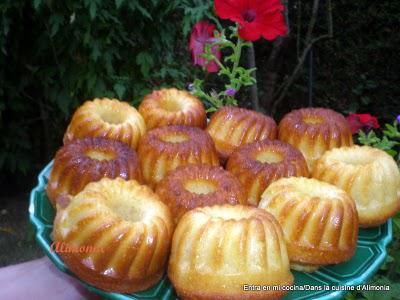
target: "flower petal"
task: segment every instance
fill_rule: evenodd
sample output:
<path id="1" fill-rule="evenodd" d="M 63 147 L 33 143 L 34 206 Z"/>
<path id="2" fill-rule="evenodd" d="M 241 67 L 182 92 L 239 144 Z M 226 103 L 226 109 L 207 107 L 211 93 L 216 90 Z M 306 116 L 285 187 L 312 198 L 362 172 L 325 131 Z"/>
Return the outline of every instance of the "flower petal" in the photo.
<path id="1" fill-rule="evenodd" d="M 218 16 L 224 19 L 229 19 L 240 24 L 239 36 L 244 39 L 250 41 L 254 41 L 260 38 L 261 36 L 268 40 L 272 40 L 279 36 L 287 34 L 287 29 L 283 13 L 284 7 L 281 0 L 215 0 L 215 8 Z M 249 15 L 254 16 L 254 20 L 248 17 Z"/>
<path id="2" fill-rule="evenodd" d="M 369 114 L 350 114 L 347 118 L 348 121 L 350 125 L 352 133 L 356 133 L 362 128 L 368 130 L 372 128 L 380 128 L 377 118 Z"/>
<path id="3" fill-rule="evenodd" d="M 240 37 L 245 40 L 250 41 L 254 41 L 258 40 L 261 36 L 260 27 L 258 23 L 254 22 L 249 23 L 245 22 L 247 23 L 243 23 L 239 28 L 238 32 Z"/>
<path id="4" fill-rule="evenodd" d="M 267 13 L 269 14 L 263 16 L 259 22 L 260 31 L 262 32 L 262 36 L 266 39 L 269 40 L 273 40 L 279 36 L 283 36 L 287 34 L 287 28 L 285 23 L 285 19 L 283 13 L 279 11 L 275 11 L 274 13 Z"/>
<path id="5" fill-rule="evenodd" d="M 222 19 L 229 19 L 236 22 L 240 20 L 242 20 L 242 12 L 249 8 L 249 0 L 215 0 L 214 3 L 217 16 L 221 18 Z"/>
<path id="6" fill-rule="evenodd" d="M 284 7 L 281 1 L 282 0 L 251 0 L 253 1 L 249 1 L 249 9 L 253 9 L 254 10 L 259 14 L 271 13 L 276 11 L 277 10 L 283 11 Z"/>
<path id="7" fill-rule="evenodd" d="M 360 122 L 364 125 L 366 125 L 375 128 L 379 128 L 379 124 L 377 118 L 369 114 L 359 114 Z"/>
<path id="8" fill-rule="evenodd" d="M 206 44 L 211 43 L 214 39 L 214 31 L 216 27 L 212 24 L 206 21 L 201 21 L 196 23 L 192 30 L 189 43 L 189 48 L 191 51 L 193 64 L 202 66 L 206 68 L 208 72 L 216 72 L 219 70 L 219 66 L 214 62 L 209 62 L 202 56 L 204 53 Z M 211 50 L 214 55 L 219 59 L 221 56 L 218 46 L 213 46 Z"/>
<path id="9" fill-rule="evenodd" d="M 357 114 L 349 114 L 346 118 L 349 124 L 352 134 L 354 134 L 358 132 L 362 127 L 362 123 L 361 123 L 359 118 Z"/>

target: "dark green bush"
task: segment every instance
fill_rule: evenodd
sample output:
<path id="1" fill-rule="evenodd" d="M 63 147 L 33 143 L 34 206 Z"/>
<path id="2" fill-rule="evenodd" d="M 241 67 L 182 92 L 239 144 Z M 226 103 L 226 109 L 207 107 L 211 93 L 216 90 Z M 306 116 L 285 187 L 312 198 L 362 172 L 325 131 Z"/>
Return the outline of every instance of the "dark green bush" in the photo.
<path id="1" fill-rule="evenodd" d="M 14 1 L 10 0 L 0 3 L 0 118 L 0 132 L 3 147 L 0 151 L 0 169 L 13 172 L 35 170 L 45 161 L 50 159 L 61 142 L 61 137 L 73 109 L 84 100 L 96 97 L 116 97 L 137 104 L 145 93 L 161 86 L 176 86 L 184 89 L 190 79 L 192 72 L 185 34 L 190 30 L 192 23 L 204 17 L 212 5 L 211 1 L 169 1 L 155 0 L 149 1 L 129 0 L 41 1 Z"/>
<path id="2" fill-rule="evenodd" d="M 400 58 L 399 53 L 400 37 L 398 33 L 400 16 L 400 2 L 387 0 L 383 1 L 363 0 L 350 1 L 346 0 L 337 0 L 333 2 L 334 20 L 334 38 L 316 47 L 316 100 L 317 104 L 333 107 L 341 111 L 362 112 L 368 112 L 379 117 L 380 124 L 386 122 L 391 123 L 400 111 Z"/>

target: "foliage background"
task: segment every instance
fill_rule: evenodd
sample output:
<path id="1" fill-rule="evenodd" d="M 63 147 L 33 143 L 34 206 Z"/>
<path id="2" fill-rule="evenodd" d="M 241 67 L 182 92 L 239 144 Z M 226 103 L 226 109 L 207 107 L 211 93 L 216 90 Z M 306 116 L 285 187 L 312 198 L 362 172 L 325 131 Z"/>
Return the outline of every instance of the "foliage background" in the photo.
<path id="1" fill-rule="evenodd" d="M 187 49 L 188 37 L 192 24 L 204 18 L 213 19 L 212 9 L 213 1 L 203 0 L 103 0 L 67 0 L 63 1 L 47 0 L 0 0 L 0 196 L 29 191 L 35 182 L 35 175 L 50 160 L 61 143 L 63 134 L 73 110 L 84 100 L 102 96 L 119 98 L 137 105 L 145 93 L 161 86 L 173 86 L 184 88 L 196 77 L 204 76 L 202 70 L 191 66 L 190 55 Z M 334 38 L 330 40 L 318 43 L 314 49 L 315 60 L 314 65 L 314 105 L 329 107 L 342 112 L 368 112 L 378 117 L 381 124 L 392 121 L 400 111 L 400 74 L 399 36 L 400 2 L 391 0 L 334 0 L 333 5 Z M 298 22 L 299 11 L 304 21 L 310 16 L 311 1 L 290 1 L 289 17 L 293 28 L 281 73 L 281 78 L 292 71 L 296 56 L 297 32 L 304 32 L 306 22 Z M 278 120 L 285 113 L 295 108 L 307 105 L 308 68 L 306 67 L 290 90 L 275 116 Z M 400 218 L 396 218 L 397 227 L 388 262 L 374 280 L 393 283 L 400 280 L 400 263 L 399 238 Z M 258 41 L 255 45 L 258 70 L 258 85 L 261 98 L 267 93 L 264 82 L 265 64 L 272 45 L 265 41 Z M 371 299 L 383 299 L 391 295 L 348 295 L 352 300 L 362 296 Z M 248 106 L 249 102 L 246 93 L 241 93 L 239 105 Z M 317 31 L 323 32 L 325 24 L 322 13 L 317 24 Z M 219 82 L 212 75 L 207 75 L 211 87 Z"/>

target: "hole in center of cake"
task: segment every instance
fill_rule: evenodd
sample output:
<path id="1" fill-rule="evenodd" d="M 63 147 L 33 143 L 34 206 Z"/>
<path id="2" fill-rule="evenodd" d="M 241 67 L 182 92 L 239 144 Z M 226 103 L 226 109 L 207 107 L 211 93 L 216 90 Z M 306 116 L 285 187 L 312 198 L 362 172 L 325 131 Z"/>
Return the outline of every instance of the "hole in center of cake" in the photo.
<path id="1" fill-rule="evenodd" d="M 133 199 L 129 199 L 131 198 L 127 196 L 125 200 L 121 199 L 117 199 L 120 200 L 109 204 L 112 211 L 121 218 L 126 221 L 131 222 L 137 222 L 142 220 L 143 219 L 143 215 L 141 211 L 132 205 L 132 203 L 128 203 Z"/>
<path id="2" fill-rule="evenodd" d="M 318 116 L 304 116 L 302 120 L 303 120 L 303 122 L 309 125 L 317 125 L 322 124 L 324 123 L 324 119 L 322 117 Z"/>
<path id="3" fill-rule="evenodd" d="M 174 143 L 181 143 L 189 140 L 189 138 L 186 134 L 182 133 L 169 133 L 171 134 L 166 134 L 160 137 L 161 140 L 165 142 Z"/>
<path id="4" fill-rule="evenodd" d="M 122 123 L 125 122 L 125 118 L 124 114 L 119 111 L 106 111 L 102 113 L 101 114 L 101 118 L 104 122 L 117 125 Z"/>
<path id="5" fill-rule="evenodd" d="M 215 184 L 209 181 L 200 179 L 196 179 L 198 180 L 190 180 L 186 181 L 185 185 L 185 189 L 190 192 L 196 194 L 201 195 L 205 195 L 210 194 L 215 192 L 216 190 Z"/>
<path id="6" fill-rule="evenodd" d="M 93 159 L 101 161 L 109 161 L 115 159 L 115 154 L 111 152 L 108 152 L 99 150 L 95 150 L 91 149 L 91 150 L 86 151 L 85 155 L 90 158 Z"/>
<path id="7" fill-rule="evenodd" d="M 283 156 L 279 153 L 267 150 L 266 150 L 258 152 L 255 156 L 255 159 L 260 162 L 262 163 L 266 163 L 270 164 L 274 163 L 278 163 L 282 161 L 283 161 Z"/>
<path id="8" fill-rule="evenodd" d="M 175 99 L 167 99 L 163 102 L 162 107 L 163 109 L 170 112 L 177 112 L 182 110 L 182 106 L 180 102 Z"/>
<path id="9" fill-rule="evenodd" d="M 346 164 L 350 165 L 359 166 L 363 165 L 367 165 L 375 161 L 375 157 L 366 156 L 362 156 L 357 154 L 358 155 L 352 155 L 341 157 L 338 160 Z"/>
<path id="10" fill-rule="evenodd" d="M 222 208 L 218 208 L 211 210 L 208 211 L 209 214 L 211 218 L 220 218 L 224 220 L 232 220 L 239 221 L 241 220 L 250 218 L 253 214 L 252 212 L 246 209 L 244 210 L 238 209 L 234 206 L 232 206 L 228 208 L 226 207 Z"/>

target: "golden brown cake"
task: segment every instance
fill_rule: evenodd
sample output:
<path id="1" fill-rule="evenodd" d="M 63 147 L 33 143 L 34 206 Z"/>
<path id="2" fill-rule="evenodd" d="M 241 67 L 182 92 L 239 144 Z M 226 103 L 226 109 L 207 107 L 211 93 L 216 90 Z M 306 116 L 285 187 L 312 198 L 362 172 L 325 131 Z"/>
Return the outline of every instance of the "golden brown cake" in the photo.
<path id="1" fill-rule="evenodd" d="M 168 270 L 168 275 L 178 295 L 182 299 L 237 300 L 242 299 L 277 299 L 288 292 L 283 290 L 275 291 L 271 286 L 271 290 L 256 291 L 245 288 L 254 285 L 267 286 L 292 285 L 293 277 L 290 271 L 288 257 L 281 227 L 272 215 L 261 209 L 240 205 L 227 205 L 197 208 L 186 213 L 179 222 L 173 236 L 172 246 Z"/>
<path id="2" fill-rule="evenodd" d="M 200 100 L 186 91 L 180 90 L 173 88 L 161 89 L 145 96 L 138 109 L 145 121 L 148 130 L 157 127 L 168 125 L 184 125 L 203 128 L 206 126 L 206 114 L 204 106 Z"/>
<path id="3" fill-rule="evenodd" d="M 219 166 L 219 162 L 213 141 L 207 133 L 199 128 L 180 125 L 172 125 L 152 129 L 142 139 L 138 149 L 141 166 L 146 183 L 153 187 L 170 171 L 175 169 L 179 166 L 191 164 L 204 164 L 214 166 Z"/>
<path id="4" fill-rule="evenodd" d="M 290 144 L 301 151 L 307 162 L 310 173 L 316 160 L 326 151 L 333 148 L 353 145 L 352 134 L 347 120 L 340 114 L 330 109 L 320 108 L 304 108 L 302 109 L 294 110 L 286 115 L 284 117 L 279 124 L 279 140 L 286 142 Z"/>
<path id="5" fill-rule="evenodd" d="M 265 191 L 258 206 L 273 214 L 282 226 L 292 268 L 296 270 L 311 272 L 323 265 L 337 264 L 349 260 L 353 255 L 357 246 L 358 224 L 358 216 L 354 201 L 342 190 L 330 184 L 313 179 L 301 177 L 292 177 L 288 178 L 282 178 L 272 183 Z"/>
<path id="6" fill-rule="evenodd" d="M 160 198 L 170 209 L 174 218 L 176 223 L 184 213 L 197 207 L 210 206 L 218 204 L 245 204 L 246 200 L 244 191 L 238 179 L 221 167 L 215 167 L 207 165 L 188 165 L 180 167 L 175 170 L 168 173 L 166 177 L 157 184 L 156 192 Z"/>
<path id="7" fill-rule="evenodd" d="M 222 160 L 225 161 L 235 149 L 242 145 L 256 141 L 266 139 L 274 140 L 277 136 L 277 127 L 275 121 L 271 118 L 257 112 L 242 108 L 230 106 L 226 106 L 221 108 L 216 112 L 212 116 L 206 130 L 214 140 L 216 148 Z"/>
<path id="8" fill-rule="evenodd" d="M 58 210 L 54 223 L 53 233 L 55 245 L 62 249 L 72 250 L 57 252 L 72 272 L 82 280 L 103 290 L 122 293 L 128 293 L 145 290 L 158 282 L 163 275 L 170 250 L 170 246 L 173 230 L 173 222 L 169 210 L 149 188 L 133 180 L 127 181 L 120 178 L 114 179 L 105 178 L 97 182 L 88 184 L 83 191 L 73 197 L 69 205 Z M 83 251 L 71 251 L 76 248 Z"/>
<path id="9" fill-rule="evenodd" d="M 138 158 L 134 150 L 119 142 L 103 138 L 92 138 L 76 139 L 60 148 L 56 154 L 53 167 L 49 177 L 47 188 L 47 194 L 51 203 L 56 207 L 56 201 L 59 196 L 71 196 L 75 195 L 79 192 L 90 182 L 97 181 L 104 177 L 113 178 L 120 177 L 126 180 L 135 179 L 139 181 L 143 181 Z"/>
<path id="10" fill-rule="evenodd" d="M 367 146 L 355 146 L 334 149 L 327 152 L 318 160 L 314 168 L 313 175 L 317 179 L 331 183 L 344 190 L 352 197 L 356 204 L 359 217 L 359 222 L 361 227 L 369 227 L 376 226 L 383 223 L 400 210 L 400 173 L 397 165 L 393 158 L 385 152 L 381 150 Z"/>
<path id="11" fill-rule="evenodd" d="M 307 164 L 301 152 L 295 148 L 288 144 L 277 140 L 262 140 L 239 147 L 230 157 L 227 162 L 226 169 L 236 176 L 242 184 L 246 192 L 247 203 L 251 205 L 257 206 L 264 191 L 272 182 L 282 177 L 299 176 L 309 177 Z"/>
<path id="12" fill-rule="evenodd" d="M 140 138 L 146 131 L 145 123 L 142 117 L 136 109 L 125 102 L 114 99 L 103 98 L 103 99 L 96 98 L 92 101 L 87 101 L 76 110 L 64 136 L 64 145 L 74 139 L 86 137 L 104 137 L 122 142 L 130 146 L 131 148 L 136 149 Z"/>

